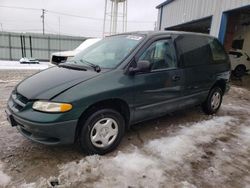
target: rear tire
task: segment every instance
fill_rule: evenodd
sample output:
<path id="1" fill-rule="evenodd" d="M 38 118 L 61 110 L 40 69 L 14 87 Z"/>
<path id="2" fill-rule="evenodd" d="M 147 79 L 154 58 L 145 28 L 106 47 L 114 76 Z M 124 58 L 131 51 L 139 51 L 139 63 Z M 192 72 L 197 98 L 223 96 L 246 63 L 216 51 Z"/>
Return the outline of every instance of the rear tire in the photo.
<path id="1" fill-rule="evenodd" d="M 246 67 L 243 65 L 239 65 L 234 69 L 233 73 L 235 77 L 241 77 L 245 75 L 246 71 Z"/>
<path id="2" fill-rule="evenodd" d="M 202 105 L 202 108 L 205 113 L 209 115 L 214 114 L 218 111 L 221 105 L 223 97 L 223 93 L 220 87 L 215 87 L 213 88 L 212 88 L 206 100 Z"/>
<path id="3" fill-rule="evenodd" d="M 82 151 L 88 155 L 90 155 L 97 154 L 102 155 L 112 151 L 113 150 L 118 146 L 121 141 L 125 131 L 125 123 L 124 119 L 121 114 L 114 110 L 110 109 L 103 109 L 95 112 L 88 117 L 86 121 L 79 123 L 83 125 L 82 126 L 79 137 L 80 144 Z"/>

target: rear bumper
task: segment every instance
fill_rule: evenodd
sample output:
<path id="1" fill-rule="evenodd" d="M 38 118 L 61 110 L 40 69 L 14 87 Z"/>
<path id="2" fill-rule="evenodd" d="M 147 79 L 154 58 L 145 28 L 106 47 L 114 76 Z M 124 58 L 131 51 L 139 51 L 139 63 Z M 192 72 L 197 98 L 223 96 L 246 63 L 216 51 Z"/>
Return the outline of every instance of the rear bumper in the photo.
<path id="1" fill-rule="evenodd" d="M 62 122 L 48 123 L 41 123 L 33 122 L 26 120 L 23 119 L 17 116 L 8 109 L 6 109 L 6 111 L 9 121 L 11 118 L 10 124 L 11 122 L 12 126 L 16 126 L 19 132 L 25 137 L 33 141 L 44 144 L 49 145 L 69 144 L 74 143 L 75 139 L 75 132 L 77 124 L 77 120 L 66 121 Z"/>

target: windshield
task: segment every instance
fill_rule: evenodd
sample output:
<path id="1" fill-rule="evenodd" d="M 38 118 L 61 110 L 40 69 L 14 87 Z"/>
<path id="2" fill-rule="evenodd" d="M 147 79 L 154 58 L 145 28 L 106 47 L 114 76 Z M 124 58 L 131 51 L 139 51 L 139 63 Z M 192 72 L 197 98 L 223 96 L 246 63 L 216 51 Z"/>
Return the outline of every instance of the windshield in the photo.
<path id="1" fill-rule="evenodd" d="M 143 38 L 142 36 L 134 35 L 120 35 L 116 36 L 108 37 L 94 44 L 90 47 L 76 55 L 71 61 L 76 64 L 81 65 L 86 65 L 85 61 L 103 68 L 114 68 L 121 63 L 124 58 L 129 55 L 129 54 L 139 43 Z"/>

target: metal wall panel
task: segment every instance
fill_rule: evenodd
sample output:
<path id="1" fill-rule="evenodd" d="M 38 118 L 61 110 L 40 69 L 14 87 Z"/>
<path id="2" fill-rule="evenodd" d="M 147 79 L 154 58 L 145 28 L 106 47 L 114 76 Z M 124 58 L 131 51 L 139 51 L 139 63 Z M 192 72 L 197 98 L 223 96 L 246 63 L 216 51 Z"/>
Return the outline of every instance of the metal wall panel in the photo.
<path id="1" fill-rule="evenodd" d="M 9 59 L 10 58 L 9 53 L 9 49 L 7 48 L 0 50 L 0 56 L 4 59 Z"/>
<path id="2" fill-rule="evenodd" d="M 211 16 L 213 16 L 211 29 L 210 34 L 215 36 L 218 37 L 220 26 L 222 14 L 225 10 L 226 11 L 245 6 L 250 5 L 250 0 L 174 0 L 174 1 L 164 6 L 163 5 L 162 19 L 158 16 L 158 23 L 161 19 L 162 21 L 161 24 L 157 23 L 158 26 L 161 25 L 161 30 L 165 30 L 163 29 L 166 28 L 178 25 L 196 20 L 206 17 Z M 160 12 L 160 9 L 157 10 Z"/>
<path id="3" fill-rule="evenodd" d="M 24 34 L 20 33 L 16 33 L 0 32 L 0 60 L 19 60 L 23 54 L 27 57 L 31 57 L 32 52 L 32 57 L 38 59 L 38 60 L 49 61 L 51 53 L 55 52 L 68 50 L 72 50 L 79 46 L 87 38 L 81 37 L 65 36 L 61 35 L 60 37 L 56 35 L 46 35 L 30 33 Z M 30 37 L 31 39 L 31 46 L 30 43 Z"/>
<path id="4" fill-rule="evenodd" d="M 11 46 L 14 47 L 19 47 L 20 48 L 21 47 L 21 43 L 20 36 L 11 36 Z"/>
<path id="5" fill-rule="evenodd" d="M 3 46 L 8 46 L 9 45 L 9 41 L 8 38 L 10 37 L 6 36 L 0 36 L 0 41 L 1 41 L 0 45 Z"/>
<path id="6" fill-rule="evenodd" d="M 22 56 L 21 50 L 19 49 L 11 49 L 12 55 L 12 59 L 15 60 L 19 60 Z M 11 60 L 10 58 L 9 60 Z M 1 58 L 2 58 L 2 57 L 1 56 Z"/>

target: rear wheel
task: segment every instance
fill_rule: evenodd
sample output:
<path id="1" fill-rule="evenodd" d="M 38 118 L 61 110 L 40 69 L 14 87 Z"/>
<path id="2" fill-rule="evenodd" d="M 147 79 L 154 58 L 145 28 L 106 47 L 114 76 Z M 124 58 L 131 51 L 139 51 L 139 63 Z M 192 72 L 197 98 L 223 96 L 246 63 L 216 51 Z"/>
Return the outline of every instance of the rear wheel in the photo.
<path id="1" fill-rule="evenodd" d="M 214 87 L 210 92 L 208 96 L 206 101 L 202 104 L 202 108 L 205 113 L 209 115 L 211 114 L 215 114 L 219 109 L 221 105 L 223 96 L 223 92 L 222 92 L 221 88 L 218 87 Z"/>
<path id="2" fill-rule="evenodd" d="M 79 139 L 82 150 L 87 154 L 99 154 L 101 155 L 109 152 L 115 149 L 119 144 L 124 134 L 125 130 L 125 123 L 124 119 L 121 115 L 120 113 L 111 109 L 103 109 L 95 112 L 91 115 L 89 116 L 85 122 L 79 122 L 83 124 L 80 135 Z"/>
<path id="3" fill-rule="evenodd" d="M 243 65 L 238 65 L 234 70 L 233 72 L 234 76 L 238 77 L 242 77 L 246 72 L 246 67 Z"/>

